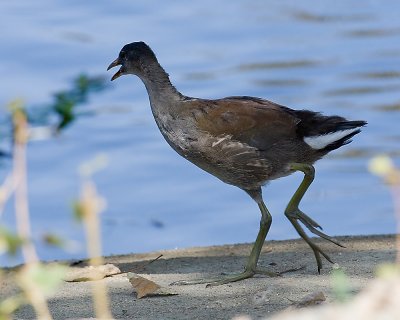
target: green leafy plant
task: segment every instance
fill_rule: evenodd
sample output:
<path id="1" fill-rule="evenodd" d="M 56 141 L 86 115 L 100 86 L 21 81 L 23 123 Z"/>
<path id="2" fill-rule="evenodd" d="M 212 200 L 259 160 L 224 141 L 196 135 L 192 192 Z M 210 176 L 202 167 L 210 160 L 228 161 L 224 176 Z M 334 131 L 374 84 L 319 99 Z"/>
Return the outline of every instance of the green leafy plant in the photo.
<path id="1" fill-rule="evenodd" d="M 29 133 L 30 138 L 34 138 L 35 133 L 43 137 L 44 131 L 47 138 L 58 134 L 73 123 L 77 118 L 88 113 L 78 109 L 79 107 L 88 102 L 90 95 L 94 93 L 99 92 L 107 88 L 105 79 L 100 76 L 91 76 L 84 74 L 79 74 L 72 82 L 71 88 L 54 93 L 52 97 L 52 101 L 48 104 L 37 106 L 33 106 L 29 107 L 25 106 L 20 111 L 25 113 L 27 120 L 32 126 Z M 2 122 L 1 138 L 10 140 L 11 145 L 13 142 L 13 135 L 8 134 L 13 130 L 9 130 L 11 123 L 10 118 L 4 118 Z M 16 111 L 20 106 L 25 104 L 20 100 L 15 100 L 9 106 L 9 110 L 13 113 L 13 107 Z M 7 150 L 0 150 L 0 157 L 6 157 L 11 155 Z M 34 127 L 39 125 L 41 128 Z"/>
<path id="2" fill-rule="evenodd" d="M 38 319 L 52 320 L 52 317 L 47 304 L 47 296 L 53 292 L 62 281 L 68 267 L 56 263 L 44 264 L 39 261 L 31 236 L 27 183 L 26 146 L 30 137 L 30 131 L 26 109 L 21 99 L 10 103 L 9 108 L 11 114 L 13 129 L 12 171 L 0 187 L 0 210 L 4 207 L 5 202 L 13 195 L 15 200 L 16 234 L 0 225 L 0 253 L 14 254 L 20 249 L 24 259 L 24 264 L 11 276 L 22 292 L 0 301 L 0 320 L 9 320 L 17 309 L 24 304 L 30 304 L 34 309 Z M 99 196 L 91 179 L 91 174 L 107 165 L 107 160 L 105 156 L 100 156 L 81 166 L 80 172 L 83 179 L 81 197 L 76 203 L 76 215 L 83 223 L 86 231 L 88 251 L 91 265 L 98 266 L 103 263 L 101 256 L 100 225 L 98 216 L 104 205 L 103 199 Z M 57 95 L 57 102 L 54 106 L 54 110 L 60 115 L 60 121 L 57 128 L 61 129 L 68 124 L 68 119 L 73 119 L 74 106 L 86 99 L 88 88 L 93 86 L 98 89 L 102 88 L 100 83 L 81 76 L 76 81 L 75 90 L 66 93 Z M 98 319 L 111 319 L 106 286 L 101 282 L 94 282 L 93 287 L 94 309 Z M 46 243 L 61 247 L 65 245 L 64 241 L 55 234 L 47 234 L 44 239 Z M 0 268 L 0 280 L 3 275 Z"/>

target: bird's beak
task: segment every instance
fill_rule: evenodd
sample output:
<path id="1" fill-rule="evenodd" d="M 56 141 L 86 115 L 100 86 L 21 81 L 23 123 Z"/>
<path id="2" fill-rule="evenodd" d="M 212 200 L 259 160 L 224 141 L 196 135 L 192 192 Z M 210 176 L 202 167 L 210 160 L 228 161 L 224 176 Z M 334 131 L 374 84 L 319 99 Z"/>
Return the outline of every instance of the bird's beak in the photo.
<path id="1" fill-rule="evenodd" d="M 107 71 L 119 65 L 123 65 L 122 64 L 119 59 L 120 58 L 117 58 L 108 66 Z M 122 67 L 112 76 L 111 81 L 112 81 L 116 79 L 122 75 L 123 75 Z"/>

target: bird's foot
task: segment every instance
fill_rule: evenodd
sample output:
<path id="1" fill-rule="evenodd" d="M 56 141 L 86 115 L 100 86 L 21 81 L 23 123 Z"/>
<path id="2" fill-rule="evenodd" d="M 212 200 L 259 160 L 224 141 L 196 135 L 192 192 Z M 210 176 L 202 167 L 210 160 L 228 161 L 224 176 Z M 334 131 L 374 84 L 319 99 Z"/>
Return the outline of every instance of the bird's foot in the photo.
<path id="1" fill-rule="evenodd" d="M 321 255 L 326 258 L 329 262 L 333 263 L 329 256 L 323 252 L 321 248 L 314 243 L 312 241 L 303 229 L 299 222 L 301 222 L 310 232 L 339 246 L 344 247 L 342 244 L 332 237 L 327 235 L 316 228 L 322 229 L 319 224 L 304 213 L 298 208 L 300 202 L 313 180 L 315 175 L 315 170 L 312 165 L 301 163 L 294 163 L 290 164 L 290 168 L 295 171 L 300 171 L 304 173 L 304 177 L 301 183 L 289 202 L 285 211 L 286 216 L 292 224 L 298 233 L 306 242 L 310 246 L 314 253 L 316 259 L 319 273 L 322 266 Z"/>
<path id="2" fill-rule="evenodd" d="M 317 264 L 318 274 L 322 268 L 321 254 L 328 262 L 333 263 L 332 259 L 317 245 L 310 239 L 301 226 L 298 221 L 300 221 L 309 230 L 314 234 L 335 244 L 341 247 L 345 247 L 341 243 L 332 237 L 327 235 L 316 228 L 318 227 L 320 228 L 318 224 L 304 213 L 297 208 L 295 210 L 287 211 L 286 210 L 285 214 L 295 228 L 298 233 L 306 242 L 310 246 L 313 251 Z"/>
<path id="3" fill-rule="evenodd" d="M 318 228 L 322 230 L 322 227 L 316 222 L 311 218 L 303 212 L 298 209 L 293 212 L 287 214 L 287 216 L 297 220 L 301 222 L 308 230 L 314 234 L 339 246 L 344 248 L 345 246 L 339 242 L 339 241 L 332 237 L 324 233 L 317 229 Z"/>
<path id="4" fill-rule="evenodd" d="M 206 287 L 209 287 L 221 285 L 242 280 L 253 277 L 255 274 L 259 274 L 266 275 L 270 277 L 276 277 L 280 276 L 280 273 L 274 272 L 261 268 L 256 268 L 255 270 L 251 269 L 246 269 L 242 272 L 233 274 L 226 275 L 222 275 L 218 277 L 210 279 L 205 279 L 183 280 L 177 281 L 170 284 L 171 285 L 189 285 L 202 284 L 206 284 Z"/>

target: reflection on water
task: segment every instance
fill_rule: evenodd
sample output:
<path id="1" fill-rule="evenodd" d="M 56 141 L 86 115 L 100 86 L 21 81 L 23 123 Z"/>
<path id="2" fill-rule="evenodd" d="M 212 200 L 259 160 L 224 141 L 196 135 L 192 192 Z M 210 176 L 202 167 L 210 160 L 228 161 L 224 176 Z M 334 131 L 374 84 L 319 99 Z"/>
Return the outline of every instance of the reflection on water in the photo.
<path id="1" fill-rule="evenodd" d="M 379 87 L 371 85 L 369 86 L 351 87 L 329 90 L 324 93 L 327 95 L 337 96 L 346 95 L 357 95 L 370 94 L 375 93 L 373 94 L 389 91 L 395 91 L 400 89 L 400 85 L 388 85 Z"/>
<path id="2" fill-rule="evenodd" d="M 386 105 L 382 105 L 375 107 L 381 111 L 400 111 L 400 102 L 398 103 L 390 104 Z"/>
<path id="3" fill-rule="evenodd" d="M 395 79 L 400 78 L 400 72 L 391 70 L 393 71 L 385 71 L 367 72 L 350 75 L 350 76 L 358 78 L 373 79 Z"/>
<path id="4" fill-rule="evenodd" d="M 238 70 L 242 72 L 246 71 L 250 71 L 268 69 L 282 69 L 299 68 L 310 67 L 318 65 L 319 64 L 315 61 L 309 60 L 290 60 L 292 61 L 272 62 L 259 62 L 249 63 L 243 64 L 238 66 Z"/>
<path id="5" fill-rule="evenodd" d="M 292 11 L 293 18 L 297 19 L 301 21 L 321 23 L 344 22 L 366 21 L 370 21 L 373 19 L 373 15 L 361 14 L 349 14 L 349 12 L 344 12 L 341 14 L 336 15 L 322 14 L 317 14 L 305 11 Z"/>
<path id="6" fill-rule="evenodd" d="M 281 87 L 284 86 L 301 86 L 306 85 L 309 83 L 308 82 L 303 80 L 297 79 L 279 79 L 281 80 L 273 79 L 267 79 L 259 80 L 261 79 L 256 79 L 252 81 L 255 85 L 268 87 L 273 86 Z"/>
<path id="7" fill-rule="evenodd" d="M 362 37 L 383 37 L 395 35 L 399 35 L 400 33 L 400 28 L 395 28 L 397 29 L 374 29 L 354 30 L 345 32 L 346 37 L 347 36 L 359 38 Z"/>
<path id="8" fill-rule="evenodd" d="M 367 120 L 369 124 L 352 143 L 317 163 L 317 177 L 302 204 L 304 211 L 317 220 L 330 235 L 395 232 L 390 195 L 380 181 L 367 172 L 366 163 L 373 154 L 384 152 L 399 160 L 400 44 L 400 1 L 364 1 L 362 6 L 355 0 L 342 2 L 314 1 L 203 1 L 184 5 L 178 1 L 121 1 L 113 3 L 103 0 L 92 2 L 16 1 L 7 1 L 0 3 L 1 44 L 0 67 L 3 75 L 0 105 L 21 96 L 31 105 L 44 105 L 54 93 L 64 89 L 77 74 L 103 74 L 108 78 L 105 70 L 125 43 L 140 40 L 148 41 L 177 88 L 187 95 L 211 98 L 233 95 L 249 95 L 263 97 L 294 108 L 309 108 L 329 114 L 339 114 L 349 118 Z M 90 116 L 80 117 L 57 138 L 31 143 L 29 150 L 29 179 L 31 207 L 35 240 L 51 232 L 83 243 L 82 229 L 72 221 L 70 204 L 78 192 L 79 183 L 76 171 L 79 164 L 100 152 L 107 152 L 111 165 L 95 177 L 100 192 L 108 200 L 108 210 L 102 217 L 105 254 L 133 252 L 191 246 L 254 241 L 259 218 L 257 209 L 247 195 L 235 188 L 225 185 L 177 156 L 163 140 L 153 120 L 143 84 L 134 77 L 123 77 L 108 90 L 97 94 L 80 109 L 93 111 Z M 264 189 L 266 203 L 275 218 L 268 239 L 284 239 L 298 236 L 282 214 L 286 204 L 302 177 L 298 174 L 271 183 Z M 77 252 L 61 252 L 38 243 L 41 258 L 49 259 L 84 256 L 84 246 Z M 9 203 L 1 219 L 4 224 L 13 226 L 12 205 Z M 1 178 L 9 169 L 9 159 L 1 159 Z M 6 123 L 6 112 L 0 112 L 0 124 Z M 14 263 L 19 260 L 10 261 L 0 257 L 0 263 Z M 7 150 L 0 140 L 0 150 Z"/>

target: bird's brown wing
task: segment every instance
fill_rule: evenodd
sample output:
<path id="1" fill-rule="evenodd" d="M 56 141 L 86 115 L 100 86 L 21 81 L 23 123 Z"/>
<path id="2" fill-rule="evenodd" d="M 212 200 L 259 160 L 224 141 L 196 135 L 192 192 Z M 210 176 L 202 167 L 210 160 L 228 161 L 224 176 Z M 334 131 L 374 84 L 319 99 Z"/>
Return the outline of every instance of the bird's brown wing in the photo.
<path id="1" fill-rule="evenodd" d="M 266 100 L 249 97 L 229 97 L 218 100 L 199 100 L 192 110 L 197 110 L 192 114 L 195 116 L 198 128 L 203 131 L 207 132 L 216 137 L 227 135 L 231 136 L 233 140 L 244 143 L 261 151 L 268 150 L 273 145 L 279 143 L 284 140 L 295 140 L 297 136 L 296 131 L 296 127 L 300 120 L 294 114 L 293 110 Z"/>

